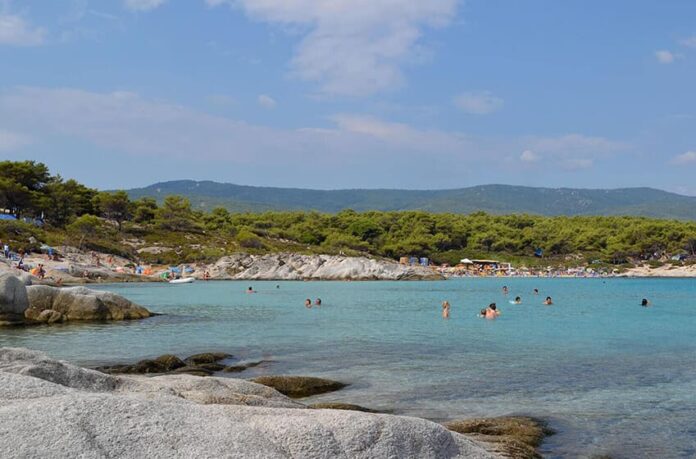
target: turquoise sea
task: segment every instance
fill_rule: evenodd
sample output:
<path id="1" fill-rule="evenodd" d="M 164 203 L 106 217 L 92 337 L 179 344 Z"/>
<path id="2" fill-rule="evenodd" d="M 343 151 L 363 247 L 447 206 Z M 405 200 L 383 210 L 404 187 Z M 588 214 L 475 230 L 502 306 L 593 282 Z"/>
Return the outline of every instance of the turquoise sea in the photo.
<path id="1" fill-rule="evenodd" d="M 516 414 L 545 418 L 557 432 L 542 446 L 546 457 L 590 457 L 604 453 L 614 458 L 673 458 L 696 457 L 696 279 L 486 279 L 476 278 L 436 282 L 214 282 L 183 285 L 153 284 L 127 284 L 102 286 L 164 315 L 129 323 L 62 325 L 0 331 L 0 346 L 21 346 L 45 351 L 60 358 L 87 365 L 132 360 L 168 353 L 183 355 L 209 350 L 230 352 L 239 361 L 270 359 L 271 363 L 240 375 L 250 378 L 261 373 L 323 376 L 352 384 L 346 390 L 318 397 L 314 400 L 345 401 L 379 409 L 436 420 Z M 503 313 L 495 322 L 477 318 L 478 310 L 495 301 Z M 440 304 L 445 299 L 452 304 L 451 320 L 442 320 Z M 305 309 L 304 299 L 321 297 L 322 308 Z M 554 306 L 541 305 L 546 295 L 554 297 Z M 652 300 L 649 309 L 639 306 L 643 296 Z M 524 304 L 512 305 L 507 302 L 519 294 Z M 501 286 L 510 286 L 510 295 L 502 295 Z M 253 286 L 259 293 L 245 294 L 246 287 Z M 538 287 L 540 295 L 531 294 Z"/>

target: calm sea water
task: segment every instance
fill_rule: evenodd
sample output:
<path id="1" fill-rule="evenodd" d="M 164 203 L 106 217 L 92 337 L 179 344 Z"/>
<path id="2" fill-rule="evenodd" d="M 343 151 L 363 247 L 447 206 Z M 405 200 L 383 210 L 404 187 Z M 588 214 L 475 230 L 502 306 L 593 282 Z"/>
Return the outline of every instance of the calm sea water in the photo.
<path id="1" fill-rule="evenodd" d="M 274 362 L 240 375 L 247 378 L 263 373 L 323 376 L 351 383 L 350 388 L 314 400 L 344 401 L 440 421 L 457 418 L 521 414 L 544 418 L 559 432 L 542 446 L 547 457 L 588 457 L 605 453 L 616 458 L 663 458 L 696 457 L 696 280 L 660 279 L 466 279 L 441 282 L 201 282 L 187 285 L 149 284 L 124 284 L 104 287 L 165 315 L 130 323 L 67 325 L 0 331 L 0 346 L 20 346 L 43 350 L 57 357 L 88 365 L 106 362 L 129 361 L 167 353 L 186 354 L 210 350 L 231 352 L 238 361 L 266 359 Z M 503 314 L 495 322 L 476 318 L 478 310 L 495 300 Z M 440 318 L 440 302 L 446 299 L 452 304 L 452 318 L 446 321 Z M 320 309 L 304 309 L 304 299 L 321 297 L 324 304 Z M 557 304 L 547 307 L 540 303 L 549 294 Z M 653 301 L 650 308 L 639 307 L 643 296 Z M 524 304 L 512 305 L 507 302 L 519 294 Z M 511 287 L 508 297 L 501 293 L 503 283 Z M 253 295 L 244 293 L 250 284 L 259 292 Z M 533 288 L 539 288 L 540 296 L 532 295 Z"/>

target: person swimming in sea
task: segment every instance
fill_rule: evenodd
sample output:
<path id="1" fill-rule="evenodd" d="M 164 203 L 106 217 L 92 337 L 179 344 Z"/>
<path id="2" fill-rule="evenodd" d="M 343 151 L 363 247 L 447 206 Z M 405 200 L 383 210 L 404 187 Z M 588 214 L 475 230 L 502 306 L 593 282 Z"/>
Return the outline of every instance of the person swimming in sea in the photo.
<path id="1" fill-rule="evenodd" d="M 481 318 L 486 318 L 487 309 L 485 308 L 483 309 L 481 309 L 479 314 L 478 317 Z"/>
<path id="2" fill-rule="evenodd" d="M 251 286 L 247 289 L 246 293 L 251 294 L 257 293 Z"/>
<path id="3" fill-rule="evenodd" d="M 309 309 L 312 308 L 312 302 L 309 298 L 305 300 L 305 307 Z"/>
<path id="4" fill-rule="evenodd" d="M 513 304 L 521 304 L 522 302 L 522 300 L 520 296 L 517 296 L 514 300 Z"/>
<path id="5" fill-rule="evenodd" d="M 539 292 L 538 288 L 534 288 L 533 293 L 534 291 L 534 295 L 538 295 L 539 293 Z"/>
<path id="6" fill-rule="evenodd" d="M 447 301 L 443 301 L 442 304 L 442 318 L 445 319 L 449 319 L 450 317 L 450 303 Z"/>
<path id="7" fill-rule="evenodd" d="M 651 304 L 649 300 L 645 298 L 643 298 L 641 302 L 641 306 L 646 307 L 650 306 L 650 304 Z"/>
<path id="8" fill-rule="evenodd" d="M 486 311 L 485 318 L 488 319 L 495 319 L 500 315 L 500 311 L 497 308 L 497 307 L 496 303 L 491 303 L 487 309 Z"/>
<path id="9" fill-rule="evenodd" d="M 316 299 L 314 304 L 317 306 L 321 306 L 322 304 L 322 300 L 319 298 Z"/>
<path id="10" fill-rule="evenodd" d="M 502 292 L 505 296 L 506 295 L 509 293 L 509 290 L 507 286 L 503 286 L 502 288 Z"/>
<path id="11" fill-rule="evenodd" d="M 552 298 L 549 296 L 547 296 L 543 303 L 545 305 L 552 305 L 554 304 Z"/>

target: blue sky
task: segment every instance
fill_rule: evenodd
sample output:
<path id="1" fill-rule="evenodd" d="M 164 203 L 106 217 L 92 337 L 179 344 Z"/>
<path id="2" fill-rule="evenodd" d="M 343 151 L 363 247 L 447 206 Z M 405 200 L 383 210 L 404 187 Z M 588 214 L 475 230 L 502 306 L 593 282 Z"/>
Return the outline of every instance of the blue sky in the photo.
<path id="1" fill-rule="evenodd" d="M 61 174 L 100 188 L 134 187 L 171 179 L 207 179 L 245 184 L 321 188 L 454 188 L 488 183 L 603 188 L 650 186 L 696 196 L 696 5 L 695 1 L 487 0 L 81 0 L 0 0 L 0 159 L 39 159 Z"/>

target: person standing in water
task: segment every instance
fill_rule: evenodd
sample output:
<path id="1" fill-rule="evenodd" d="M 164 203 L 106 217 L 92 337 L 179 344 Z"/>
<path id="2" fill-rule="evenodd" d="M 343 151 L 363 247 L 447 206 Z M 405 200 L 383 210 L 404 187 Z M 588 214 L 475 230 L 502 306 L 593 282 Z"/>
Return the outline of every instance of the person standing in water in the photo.
<path id="1" fill-rule="evenodd" d="M 312 302 L 309 298 L 305 300 L 305 307 L 309 309 L 313 308 L 312 307 Z"/>
<path id="2" fill-rule="evenodd" d="M 322 300 L 319 298 L 316 299 L 314 304 L 317 306 L 321 306 L 322 304 Z"/>
<path id="3" fill-rule="evenodd" d="M 451 307 L 449 302 L 447 301 L 443 301 L 442 304 L 442 318 L 445 319 L 449 319 L 450 317 L 450 309 Z"/>
<path id="4" fill-rule="evenodd" d="M 552 298 L 549 296 L 548 295 L 543 303 L 545 305 L 552 305 L 554 304 Z"/>
<path id="5" fill-rule="evenodd" d="M 500 315 L 500 311 L 498 309 L 497 311 L 497 307 L 496 303 L 491 303 L 487 309 L 486 311 L 485 318 L 488 319 L 495 319 Z"/>

